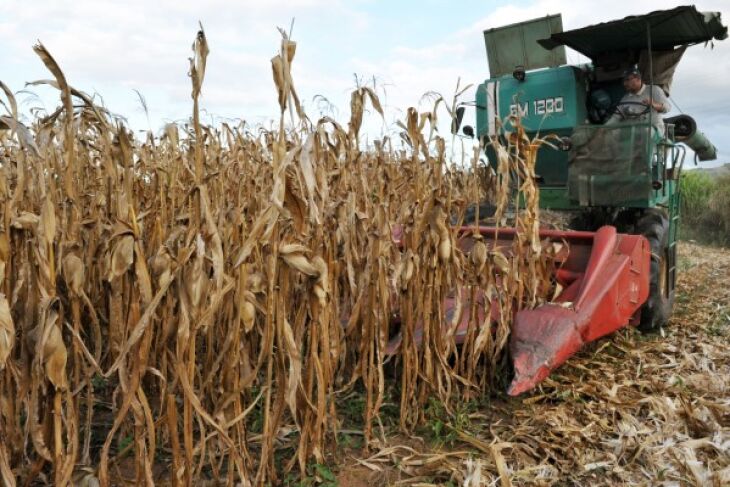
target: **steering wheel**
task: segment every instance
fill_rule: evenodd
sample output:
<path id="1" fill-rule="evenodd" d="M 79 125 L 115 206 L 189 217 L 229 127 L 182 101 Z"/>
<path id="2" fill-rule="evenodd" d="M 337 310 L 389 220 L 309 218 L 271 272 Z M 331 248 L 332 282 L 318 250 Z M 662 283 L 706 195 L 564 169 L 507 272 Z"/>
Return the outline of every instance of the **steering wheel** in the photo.
<path id="1" fill-rule="evenodd" d="M 645 115 L 650 112 L 651 108 L 650 106 L 642 102 L 630 101 L 621 101 L 615 105 L 611 113 L 619 115 L 624 119 L 635 119 Z M 640 106 L 642 109 L 638 111 L 629 111 L 621 107 L 628 108 L 632 106 Z"/>

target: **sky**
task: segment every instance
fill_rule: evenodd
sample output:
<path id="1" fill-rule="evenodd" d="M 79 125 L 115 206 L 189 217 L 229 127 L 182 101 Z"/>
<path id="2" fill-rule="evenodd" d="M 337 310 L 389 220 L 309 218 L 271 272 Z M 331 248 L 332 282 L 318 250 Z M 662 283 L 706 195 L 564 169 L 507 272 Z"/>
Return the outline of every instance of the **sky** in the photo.
<path id="1" fill-rule="evenodd" d="M 39 39 L 57 60 L 72 87 L 97 95 L 107 108 L 126 117 L 133 129 L 160 131 L 164 123 L 190 118 L 192 107 L 188 57 L 200 21 L 204 27 L 210 48 L 201 104 L 203 121 L 244 120 L 251 124 L 269 124 L 278 117 L 276 93 L 271 74 L 270 60 L 278 51 L 281 37 L 276 27 L 289 30 L 294 19 L 292 37 L 298 44 L 292 71 L 295 85 L 310 119 L 329 113 L 344 123 L 349 118 L 349 93 L 360 83 L 374 83 L 388 114 L 383 122 L 372 114 L 371 126 L 382 132 L 391 129 L 409 106 L 430 111 L 434 99 L 422 95 L 436 91 L 450 100 L 458 82 L 477 85 L 489 77 L 482 31 L 486 29 L 561 12 L 565 30 L 682 4 L 665 0 L 610 0 L 611 9 L 603 7 L 607 3 L 582 0 L 462 1 L 290 0 L 247 1 L 199 0 L 77 0 L 72 2 L 52 0 L 0 0 L 0 79 L 16 92 L 24 90 L 25 82 L 52 77 L 31 48 Z M 717 164 L 730 160 L 730 50 L 730 38 L 711 47 L 692 46 L 676 71 L 672 93 L 674 111 L 691 114 L 720 151 Z M 18 93 L 24 109 L 42 105 L 51 111 L 58 103 L 58 93 L 49 88 L 32 87 L 33 94 Z M 722 12 L 724 23 L 730 23 L 730 0 L 704 0 L 697 9 Z M 569 64 L 585 60 L 576 53 L 568 51 Z M 149 112 L 145 114 L 136 91 L 143 95 Z"/>

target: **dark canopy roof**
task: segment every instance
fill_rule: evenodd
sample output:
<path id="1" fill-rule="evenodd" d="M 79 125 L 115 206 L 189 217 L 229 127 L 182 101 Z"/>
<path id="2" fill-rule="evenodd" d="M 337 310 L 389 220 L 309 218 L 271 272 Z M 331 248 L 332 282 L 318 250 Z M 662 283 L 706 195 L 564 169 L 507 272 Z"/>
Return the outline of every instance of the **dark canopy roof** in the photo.
<path id="1" fill-rule="evenodd" d="M 669 10 L 655 11 L 645 15 L 635 16 L 554 34 L 551 37 L 537 41 L 547 50 L 562 45 L 568 46 L 592 59 L 603 53 L 647 48 L 647 25 L 650 25 L 652 50 L 670 49 L 679 45 L 694 44 L 709 41 L 713 39 L 720 40 L 727 38 L 727 27 L 722 24 L 719 12 L 698 12 L 694 6 L 682 6 Z"/>

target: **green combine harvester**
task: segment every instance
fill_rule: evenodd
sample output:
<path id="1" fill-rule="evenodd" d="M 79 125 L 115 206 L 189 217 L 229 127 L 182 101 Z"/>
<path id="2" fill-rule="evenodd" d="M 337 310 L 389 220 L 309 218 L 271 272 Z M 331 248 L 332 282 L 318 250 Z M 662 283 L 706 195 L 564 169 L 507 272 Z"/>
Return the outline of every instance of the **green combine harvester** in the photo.
<path id="1" fill-rule="evenodd" d="M 716 159 L 716 150 L 688 115 L 653 120 L 648 104 L 656 102 L 652 85 L 660 87 L 664 95 L 669 96 L 675 69 L 688 47 L 726 39 L 727 31 L 717 12 L 699 12 L 694 6 L 684 6 L 563 32 L 561 15 L 555 15 L 484 31 L 491 78 L 478 86 L 476 93 L 476 129 L 464 125 L 463 134 L 481 139 L 490 161 L 495 161 L 488 142 L 510 130 L 510 116 L 517 116 L 529 136 L 550 137 L 555 143 L 540 147 L 536 168 L 542 209 L 570 211 L 572 229 L 593 232 L 605 225 L 614 226 L 619 233 L 646 236 L 651 249 L 649 296 L 641 309 L 638 326 L 645 331 L 658 330 L 668 319 L 673 301 L 676 276 L 676 245 L 680 213 L 679 180 L 688 146 L 694 151 L 696 160 L 704 161 Z M 624 82 L 632 72 L 641 76 L 649 103 L 626 100 Z M 591 59 L 589 64 L 567 65 L 565 45 Z M 457 112 L 457 121 L 452 128 L 458 132 L 464 111 L 462 106 Z"/>

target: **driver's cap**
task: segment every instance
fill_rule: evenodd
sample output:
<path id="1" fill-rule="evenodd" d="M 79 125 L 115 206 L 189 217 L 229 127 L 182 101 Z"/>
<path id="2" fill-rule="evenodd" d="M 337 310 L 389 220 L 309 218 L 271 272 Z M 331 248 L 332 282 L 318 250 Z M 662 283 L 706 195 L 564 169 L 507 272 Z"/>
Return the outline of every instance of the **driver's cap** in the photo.
<path id="1" fill-rule="evenodd" d="M 627 79 L 634 76 L 641 78 L 641 73 L 637 65 L 632 65 L 632 66 L 625 70 L 623 74 L 623 79 Z"/>

